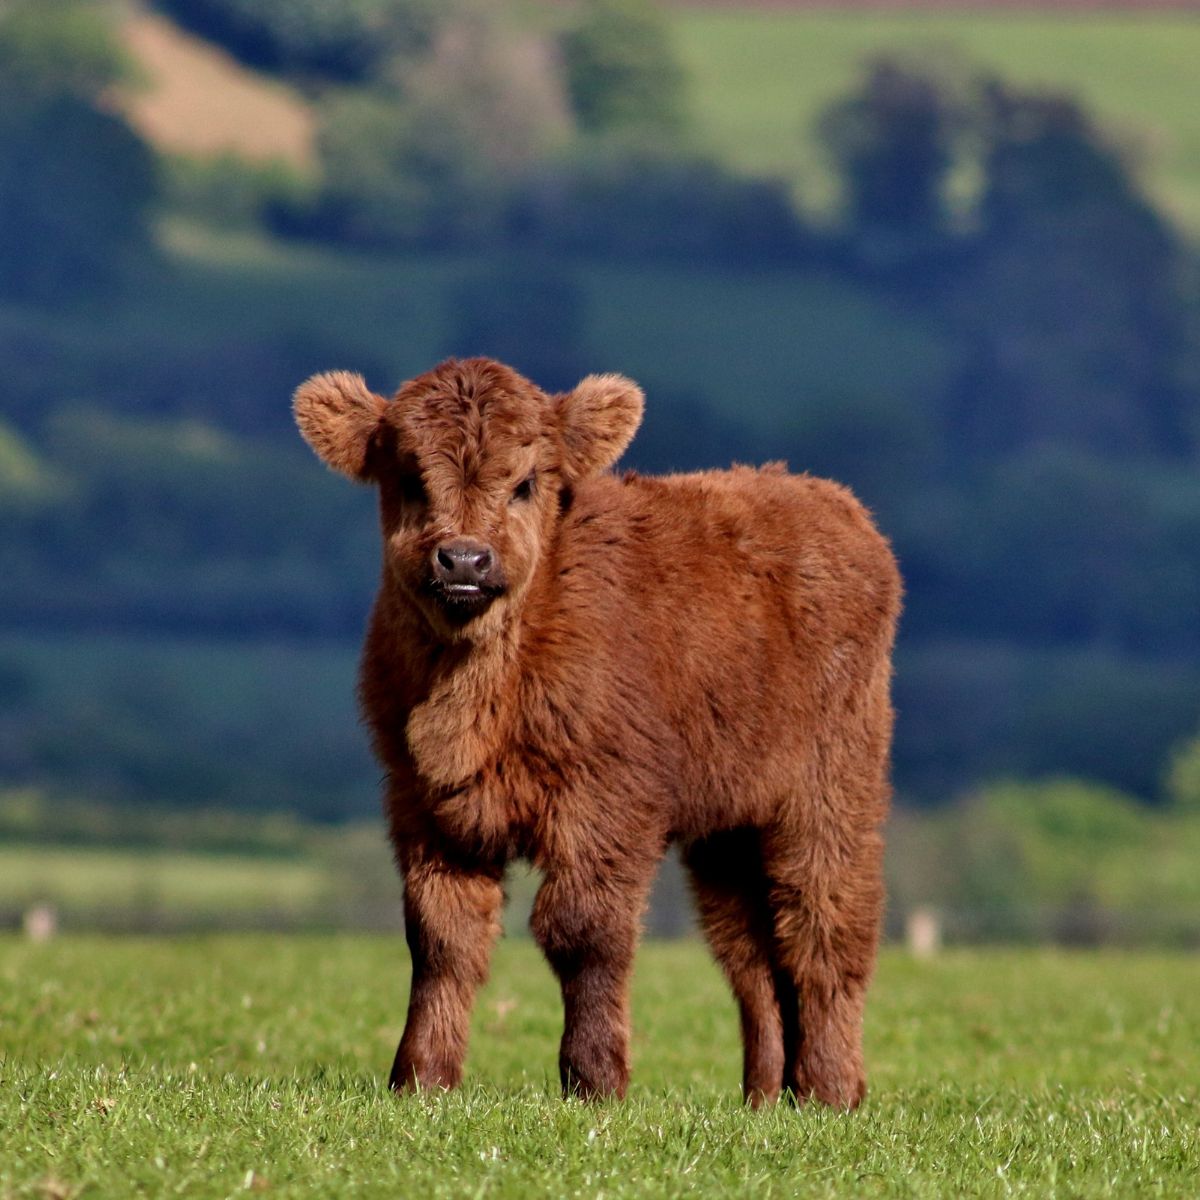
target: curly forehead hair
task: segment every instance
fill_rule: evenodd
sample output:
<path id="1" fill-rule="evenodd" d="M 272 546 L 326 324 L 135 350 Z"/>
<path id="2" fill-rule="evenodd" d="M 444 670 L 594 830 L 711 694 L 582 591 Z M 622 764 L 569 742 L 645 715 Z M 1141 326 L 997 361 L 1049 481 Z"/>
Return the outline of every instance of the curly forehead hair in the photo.
<path id="1" fill-rule="evenodd" d="M 478 481 L 489 465 L 527 449 L 550 432 L 547 419 L 553 402 L 529 381 L 505 365 L 485 359 L 449 360 L 403 385 L 385 411 L 384 419 L 395 431 L 401 448 L 412 452 L 429 465 L 442 464 L 455 472 L 460 485 L 468 486 Z"/>

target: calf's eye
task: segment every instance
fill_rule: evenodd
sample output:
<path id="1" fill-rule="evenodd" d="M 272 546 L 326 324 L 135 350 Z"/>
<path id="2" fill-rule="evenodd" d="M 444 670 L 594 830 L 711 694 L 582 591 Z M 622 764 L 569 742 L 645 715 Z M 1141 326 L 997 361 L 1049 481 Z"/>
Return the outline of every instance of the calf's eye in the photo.
<path id="1" fill-rule="evenodd" d="M 414 506 L 425 506 L 427 502 L 427 496 L 421 478 L 415 474 L 403 474 L 399 480 L 399 491 L 404 504 Z"/>
<path id="2" fill-rule="evenodd" d="M 530 499 L 534 492 L 536 480 L 536 474 L 532 473 L 517 485 L 512 494 L 512 501 L 525 501 Z"/>

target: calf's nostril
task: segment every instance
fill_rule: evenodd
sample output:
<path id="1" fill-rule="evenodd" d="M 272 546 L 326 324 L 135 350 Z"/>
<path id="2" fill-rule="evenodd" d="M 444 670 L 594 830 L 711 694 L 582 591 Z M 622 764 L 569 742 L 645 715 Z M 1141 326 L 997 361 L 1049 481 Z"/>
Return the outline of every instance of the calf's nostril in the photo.
<path id="1" fill-rule="evenodd" d="M 492 555 L 490 551 L 484 550 L 475 557 L 474 563 L 474 567 L 477 573 L 481 576 L 485 574 L 492 567 Z"/>
<path id="2" fill-rule="evenodd" d="M 438 565 L 446 571 L 453 571 L 455 564 L 454 558 L 445 548 L 438 548 L 436 552 L 436 560 Z"/>

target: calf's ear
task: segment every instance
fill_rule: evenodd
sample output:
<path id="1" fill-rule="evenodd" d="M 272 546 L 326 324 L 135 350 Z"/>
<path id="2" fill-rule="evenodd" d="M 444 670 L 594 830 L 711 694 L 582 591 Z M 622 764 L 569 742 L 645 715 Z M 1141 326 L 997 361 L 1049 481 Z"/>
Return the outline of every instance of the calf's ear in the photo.
<path id="1" fill-rule="evenodd" d="M 306 442 L 326 465 L 358 481 L 367 480 L 367 459 L 370 442 L 386 406 L 386 401 L 369 390 L 360 375 L 343 370 L 314 375 L 298 388 L 293 398 L 293 412 L 300 431 Z"/>
<path id="2" fill-rule="evenodd" d="M 557 403 L 565 459 L 564 470 L 568 477 L 578 479 L 600 472 L 615 463 L 631 441 L 642 420 L 644 397 L 641 388 L 629 379 L 616 374 L 588 375 L 570 392 L 559 397 Z"/>

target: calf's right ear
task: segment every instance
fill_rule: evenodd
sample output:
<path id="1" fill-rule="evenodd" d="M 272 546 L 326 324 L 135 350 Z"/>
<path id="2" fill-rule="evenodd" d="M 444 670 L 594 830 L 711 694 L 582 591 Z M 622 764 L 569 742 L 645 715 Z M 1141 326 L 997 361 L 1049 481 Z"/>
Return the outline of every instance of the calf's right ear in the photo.
<path id="1" fill-rule="evenodd" d="M 300 431 L 306 442 L 326 465 L 358 481 L 367 480 L 367 459 L 370 442 L 388 402 L 368 389 L 361 375 L 343 370 L 314 375 L 298 388 L 293 398 L 293 412 Z"/>

